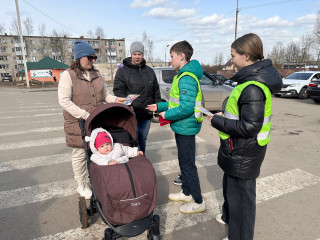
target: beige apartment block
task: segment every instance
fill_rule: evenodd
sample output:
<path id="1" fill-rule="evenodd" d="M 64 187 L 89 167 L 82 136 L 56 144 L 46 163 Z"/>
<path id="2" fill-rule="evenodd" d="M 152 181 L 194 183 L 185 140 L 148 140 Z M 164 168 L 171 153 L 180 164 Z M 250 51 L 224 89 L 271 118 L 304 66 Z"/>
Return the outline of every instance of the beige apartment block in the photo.
<path id="1" fill-rule="evenodd" d="M 26 58 L 28 62 L 37 62 L 45 57 L 49 57 L 66 64 L 69 65 L 74 59 L 73 47 L 76 40 L 81 39 L 88 42 L 94 49 L 98 58 L 96 62 L 97 66 L 101 64 L 106 66 L 103 73 L 106 80 L 111 80 L 117 68 L 117 65 L 122 62 L 126 55 L 125 40 L 124 38 L 120 39 L 113 39 L 87 38 L 79 37 L 81 38 L 59 37 L 33 36 L 25 36 L 23 37 L 25 48 Z M 6 35 L 0 35 L 0 77 L 7 75 L 12 75 L 14 80 L 17 80 L 25 74 L 20 71 L 24 68 L 22 50 L 20 42 L 20 38 L 16 35 Z"/>

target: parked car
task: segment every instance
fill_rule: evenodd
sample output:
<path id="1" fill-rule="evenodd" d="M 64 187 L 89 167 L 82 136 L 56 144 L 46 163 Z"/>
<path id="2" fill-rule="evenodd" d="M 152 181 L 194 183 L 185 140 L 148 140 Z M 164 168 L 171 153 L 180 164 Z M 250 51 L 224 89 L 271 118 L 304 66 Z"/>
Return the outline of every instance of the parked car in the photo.
<path id="1" fill-rule="evenodd" d="M 199 80 L 201 88 L 203 95 L 203 103 L 204 107 L 210 111 L 224 111 L 229 96 L 233 88 L 225 85 L 210 75 L 210 73 L 204 71 L 204 76 Z M 169 97 L 172 83 L 174 76 L 178 73 L 171 67 L 153 67 L 158 80 L 161 94 L 162 101 L 169 101 Z"/>
<path id="2" fill-rule="evenodd" d="M 307 95 L 316 103 L 320 103 L 320 78 L 319 78 L 315 80 L 313 80 L 309 83 L 309 87 L 307 89 Z"/>
<path id="3" fill-rule="evenodd" d="M 237 82 L 231 80 L 224 77 L 224 76 L 217 74 L 210 74 L 214 79 L 222 83 L 223 84 L 228 85 L 232 87 L 235 87 L 237 84 Z"/>
<path id="4" fill-rule="evenodd" d="M 280 92 L 273 95 L 277 97 L 284 96 L 296 96 L 300 98 L 300 99 L 304 99 L 308 97 L 306 91 L 311 80 L 320 78 L 320 72 L 318 71 L 306 71 L 304 72 L 297 72 L 293 73 L 286 77 L 282 79 L 283 84 Z"/>
<path id="5" fill-rule="evenodd" d="M 2 82 L 8 82 L 12 81 L 12 76 L 10 75 L 6 75 L 2 77 Z"/>

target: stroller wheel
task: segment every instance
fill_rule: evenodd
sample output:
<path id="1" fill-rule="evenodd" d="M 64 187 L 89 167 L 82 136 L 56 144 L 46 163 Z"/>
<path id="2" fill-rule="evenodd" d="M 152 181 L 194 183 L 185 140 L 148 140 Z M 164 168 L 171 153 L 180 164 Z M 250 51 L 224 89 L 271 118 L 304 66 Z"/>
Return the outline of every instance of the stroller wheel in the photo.
<path id="1" fill-rule="evenodd" d="M 78 207 L 79 215 L 80 220 L 81 228 L 84 229 L 88 227 L 88 214 L 86 204 L 85 198 L 83 197 L 79 197 L 79 203 Z"/>

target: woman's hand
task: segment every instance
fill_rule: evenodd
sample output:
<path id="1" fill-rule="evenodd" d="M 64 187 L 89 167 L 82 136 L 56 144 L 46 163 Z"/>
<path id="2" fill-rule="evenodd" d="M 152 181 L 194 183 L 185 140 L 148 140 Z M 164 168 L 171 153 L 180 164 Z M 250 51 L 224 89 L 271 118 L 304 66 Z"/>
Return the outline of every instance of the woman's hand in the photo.
<path id="1" fill-rule="evenodd" d="M 210 116 L 208 116 L 208 119 L 211 121 L 214 115 L 218 115 L 221 116 L 224 114 L 222 112 L 218 112 Z"/>
<path id="2" fill-rule="evenodd" d="M 147 105 L 146 109 L 153 112 L 157 111 L 157 104 L 150 104 L 152 105 Z"/>
<path id="3" fill-rule="evenodd" d="M 123 103 L 126 99 L 127 98 L 117 97 L 115 102 L 118 103 Z"/>
<path id="4" fill-rule="evenodd" d="M 108 165 L 114 165 L 119 164 L 119 162 L 115 160 L 111 160 L 113 161 L 108 162 Z"/>
<path id="5" fill-rule="evenodd" d="M 141 155 L 143 156 L 144 155 L 142 151 L 138 151 L 137 154 L 138 156 Z"/>

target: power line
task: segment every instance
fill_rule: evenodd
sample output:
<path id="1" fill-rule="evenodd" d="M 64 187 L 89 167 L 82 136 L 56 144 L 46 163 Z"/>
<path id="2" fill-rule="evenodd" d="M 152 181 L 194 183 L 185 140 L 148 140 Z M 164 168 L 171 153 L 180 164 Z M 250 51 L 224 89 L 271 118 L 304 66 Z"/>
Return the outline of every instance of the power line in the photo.
<path id="1" fill-rule="evenodd" d="M 266 7 L 271 6 L 283 4 L 294 2 L 301 1 L 303 0 L 283 0 L 281 1 L 273 2 L 264 4 L 249 6 L 241 8 L 241 10 L 246 9 L 258 8 L 268 6 Z"/>
<path id="2" fill-rule="evenodd" d="M 34 6 L 27 2 L 28 1 L 23 0 L 24 2 L 33 8 L 37 11 L 44 15 L 45 16 L 50 19 L 64 28 L 65 28 L 74 33 L 80 36 L 82 35 L 80 34 L 75 32 L 70 28 L 69 28 L 61 23 L 57 21 L 51 17 L 40 10 L 38 9 Z"/>

